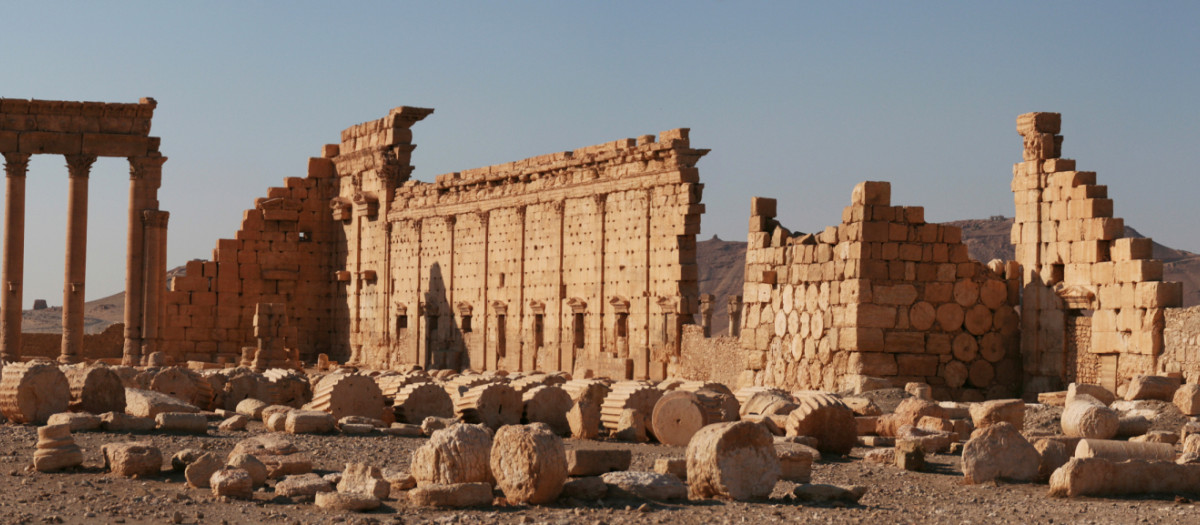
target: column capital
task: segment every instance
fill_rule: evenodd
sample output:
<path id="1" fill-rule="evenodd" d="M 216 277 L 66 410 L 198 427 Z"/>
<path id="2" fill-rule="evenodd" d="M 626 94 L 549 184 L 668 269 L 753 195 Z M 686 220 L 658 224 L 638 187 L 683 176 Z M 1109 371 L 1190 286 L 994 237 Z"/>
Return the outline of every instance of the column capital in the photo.
<path id="1" fill-rule="evenodd" d="M 27 153 L 4 153 L 6 175 L 9 177 L 23 177 L 27 174 L 28 165 L 31 155 Z"/>
<path id="2" fill-rule="evenodd" d="M 490 211 L 477 211 L 476 215 L 480 223 L 480 227 L 487 228 L 490 221 Z"/>
<path id="3" fill-rule="evenodd" d="M 162 166 L 164 162 L 168 159 L 157 152 L 150 156 L 140 157 L 129 157 L 128 160 L 130 164 L 130 176 L 131 180 L 141 180 L 149 177 L 160 178 Z"/>
<path id="4" fill-rule="evenodd" d="M 81 155 L 65 155 L 70 178 L 75 178 L 79 177 L 86 178 L 89 176 L 91 167 L 98 158 L 94 155 Z"/>
<path id="5" fill-rule="evenodd" d="M 166 211 L 158 210 L 144 210 L 143 213 L 144 224 L 148 227 L 155 228 L 166 228 L 170 214 Z"/>

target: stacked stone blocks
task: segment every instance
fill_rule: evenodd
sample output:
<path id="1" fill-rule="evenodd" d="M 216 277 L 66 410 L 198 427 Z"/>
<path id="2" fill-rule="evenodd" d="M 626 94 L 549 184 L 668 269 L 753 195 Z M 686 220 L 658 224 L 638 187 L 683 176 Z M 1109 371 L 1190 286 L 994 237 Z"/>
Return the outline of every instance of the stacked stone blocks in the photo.
<path id="1" fill-rule="evenodd" d="M 909 382 L 929 383 L 939 398 L 977 398 L 1012 396 L 1019 388 L 1019 357 L 1016 352 L 1018 321 L 1012 306 L 1016 301 L 1016 283 L 1007 279 L 1009 269 L 1000 263 L 994 270 L 969 259 L 958 228 L 925 222 L 923 207 L 891 206 L 889 183 L 865 181 L 854 188 L 851 205 L 844 210 L 842 223 L 815 234 L 793 234 L 775 221 L 776 201 L 757 197 L 752 203 L 741 337 L 748 368 L 741 382 L 795 389 L 839 390 L 858 387 L 869 378 L 884 378 L 897 387 Z"/>

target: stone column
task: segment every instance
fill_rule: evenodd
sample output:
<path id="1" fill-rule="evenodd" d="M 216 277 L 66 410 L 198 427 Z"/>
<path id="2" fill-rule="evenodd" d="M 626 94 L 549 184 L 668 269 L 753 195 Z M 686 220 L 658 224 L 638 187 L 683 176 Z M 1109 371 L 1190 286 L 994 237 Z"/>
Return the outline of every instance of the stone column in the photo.
<path id="1" fill-rule="evenodd" d="M 6 178 L 5 223 L 2 269 L 3 279 L 2 309 L 3 313 L 0 319 L 0 361 L 14 361 L 20 358 L 21 345 L 23 262 L 25 204 L 25 181 L 30 154 L 4 153 Z"/>
<path id="2" fill-rule="evenodd" d="M 80 355 L 83 345 L 83 326 L 85 290 L 87 235 L 88 185 L 91 165 L 97 160 L 95 155 L 66 155 L 69 174 L 68 201 L 68 218 L 66 238 L 63 309 L 62 318 L 62 343 L 59 363 L 74 363 L 81 360 Z"/>
<path id="3" fill-rule="evenodd" d="M 161 173 L 162 165 L 167 159 L 156 153 L 148 157 L 129 158 L 130 166 L 130 178 L 127 235 L 127 251 L 125 285 L 125 308 L 124 312 L 125 338 L 123 353 L 123 365 L 138 365 L 141 361 L 142 331 L 143 312 L 146 306 L 143 290 L 147 272 L 145 244 L 144 210 L 157 208 L 157 189 L 161 183 Z"/>
<path id="4" fill-rule="evenodd" d="M 166 231 L 169 213 L 161 210 L 144 210 L 143 217 L 145 228 L 144 242 L 145 266 L 143 286 L 144 298 L 142 316 L 142 338 L 141 359 L 143 363 L 149 355 L 159 350 L 160 334 L 160 317 L 165 289 L 165 245 Z"/>
<path id="5" fill-rule="evenodd" d="M 701 327 L 702 325 L 703 335 L 706 338 L 711 337 L 711 328 L 712 316 L 714 308 L 713 304 L 714 300 L 714 296 L 710 294 L 701 294 L 700 299 Z"/>
<path id="6" fill-rule="evenodd" d="M 741 327 L 741 317 L 743 305 L 743 296 L 731 296 L 727 298 L 728 314 L 728 328 L 727 335 L 730 337 L 740 337 Z"/>

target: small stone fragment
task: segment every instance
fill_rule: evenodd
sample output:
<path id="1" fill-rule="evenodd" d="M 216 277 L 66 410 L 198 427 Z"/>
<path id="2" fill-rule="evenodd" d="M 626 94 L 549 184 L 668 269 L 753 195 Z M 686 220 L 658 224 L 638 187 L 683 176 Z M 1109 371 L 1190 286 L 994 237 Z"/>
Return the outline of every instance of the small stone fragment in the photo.
<path id="1" fill-rule="evenodd" d="M 241 469 L 227 467 L 216 471 L 211 476 L 209 482 L 214 496 L 238 499 L 253 499 L 253 484 L 249 473 Z"/>
<path id="2" fill-rule="evenodd" d="M 105 466 L 113 475 L 127 477 L 146 477 L 157 476 L 161 471 L 163 459 L 161 452 L 158 448 L 138 442 L 126 442 L 122 443 L 108 443 L 101 448 Z"/>
<path id="3" fill-rule="evenodd" d="M 597 476 L 609 472 L 627 470 L 632 462 L 632 454 L 631 450 L 613 449 L 576 448 L 566 451 L 566 459 L 569 476 Z"/>
<path id="4" fill-rule="evenodd" d="M 448 484 L 429 484 L 419 485 L 407 492 L 410 505 L 421 507 L 453 507 L 458 508 L 491 505 L 493 498 L 492 487 L 489 483 L 476 482 L 472 483 Z"/>
<path id="5" fill-rule="evenodd" d="M 382 473 L 379 468 L 360 463 L 348 463 L 342 473 L 342 477 L 337 486 L 338 493 L 351 493 L 367 495 L 379 499 L 386 499 L 390 494 L 391 484 L 383 479 Z"/>

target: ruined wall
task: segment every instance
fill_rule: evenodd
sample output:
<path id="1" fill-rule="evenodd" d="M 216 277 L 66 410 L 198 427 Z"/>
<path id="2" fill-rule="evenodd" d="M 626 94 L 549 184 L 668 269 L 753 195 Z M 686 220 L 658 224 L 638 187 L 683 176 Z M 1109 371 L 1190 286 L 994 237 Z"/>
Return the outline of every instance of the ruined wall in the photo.
<path id="1" fill-rule="evenodd" d="M 695 240 L 703 207 L 696 161 L 708 151 L 691 149 L 686 128 L 650 135 L 495 166 L 438 176 L 434 184 L 410 181 L 395 191 L 387 219 L 390 230 L 379 282 L 388 287 L 369 323 L 351 331 L 366 349 L 363 362 L 391 366 L 408 362 L 434 368 L 591 371 L 613 377 L 664 378 L 667 364 L 678 357 L 682 326 L 691 322 L 698 297 Z"/>
<path id="2" fill-rule="evenodd" d="M 930 383 L 939 399 L 968 399 L 1010 396 L 1019 391 L 1019 363 L 1017 349 L 1016 283 L 969 259 L 958 228 L 924 222 L 923 207 L 890 206 L 890 185 L 885 182 L 864 182 L 854 188 L 851 205 L 844 210 L 842 223 L 815 234 L 793 234 L 774 221 L 776 201 L 757 197 L 752 204 L 740 344 L 746 351 L 746 382 L 795 389 L 849 390 L 870 377 L 883 378 L 898 386 L 910 381 Z"/>
<path id="3" fill-rule="evenodd" d="M 252 316 L 257 303 L 285 303 L 291 333 L 284 336 L 285 347 L 298 349 L 302 360 L 324 351 L 333 359 L 378 368 L 417 364 L 432 368 L 592 371 L 613 377 L 662 378 L 669 362 L 678 361 L 683 325 L 691 323 L 698 298 L 695 241 L 704 208 L 696 163 L 708 150 L 691 149 L 686 128 L 437 177 L 434 183 L 411 181 L 412 125 L 432 113 L 431 109 L 399 107 L 385 117 L 344 129 L 339 144 L 324 146 L 322 158 L 310 159 L 308 178 L 288 178 L 284 188 L 273 188 L 246 213 L 236 239 L 220 240 L 212 261 L 193 261 L 168 292 L 164 349 L 174 360 L 237 361 L 243 347 L 254 345 Z"/>
<path id="4" fill-rule="evenodd" d="M 1012 235 L 1017 261 L 1022 267 L 1022 316 L 1021 345 L 1027 394 L 1062 389 L 1070 376 L 1089 377 L 1115 391 L 1135 375 L 1159 372 L 1157 360 L 1162 351 L 1165 308 L 1181 306 L 1182 284 L 1162 281 L 1163 262 L 1152 258 L 1151 239 L 1120 238 L 1124 233 L 1123 219 L 1113 218 L 1113 204 L 1104 185 L 1097 185 L 1095 172 L 1075 171 L 1075 160 L 1061 159 L 1061 116 L 1056 113 L 1031 113 L 1018 116 L 1017 129 L 1024 139 L 1024 161 L 1014 165 L 1012 187 L 1016 212 Z M 1077 325 L 1069 316 L 1091 316 L 1089 335 L 1071 359 L 1068 344 L 1080 337 L 1068 337 L 1068 327 Z"/>
<path id="5" fill-rule="evenodd" d="M 119 361 L 122 356 L 124 340 L 124 324 L 116 323 L 97 334 L 84 334 L 81 357 L 88 360 L 101 359 L 115 359 Z M 25 332 L 22 337 L 22 356 L 28 358 L 39 357 L 55 360 L 60 356 L 62 333 L 37 333 Z"/>
<path id="6" fill-rule="evenodd" d="M 742 368 L 733 364 L 742 354 L 739 338 L 730 336 L 705 337 L 702 326 L 696 325 L 683 326 L 681 350 L 678 362 L 671 365 L 668 371 L 670 377 L 698 381 L 710 381 L 722 383 L 734 389 L 753 385 L 740 383 Z"/>
<path id="7" fill-rule="evenodd" d="M 1161 373 L 1181 374 L 1186 384 L 1200 383 L 1200 306 L 1186 308 L 1169 308 L 1165 310 L 1163 335 L 1164 341 L 1164 350 L 1159 359 L 1159 369 Z"/>

